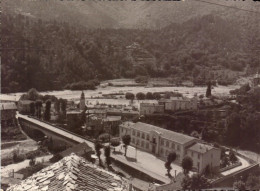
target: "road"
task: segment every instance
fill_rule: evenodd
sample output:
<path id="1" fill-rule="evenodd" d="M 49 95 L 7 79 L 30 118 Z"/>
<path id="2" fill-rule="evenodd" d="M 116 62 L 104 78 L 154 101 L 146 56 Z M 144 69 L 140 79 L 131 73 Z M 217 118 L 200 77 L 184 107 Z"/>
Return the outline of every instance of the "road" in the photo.
<path id="1" fill-rule="evenodd" d="M 221 174 L 225 176 L 233 173 L 249 166 L 250 164 L 248 161 L 243 158 L 242 158 L 238 156 L 237 157 L 242 164 L 242 165 L 239 166 L 223 172 Z"/>

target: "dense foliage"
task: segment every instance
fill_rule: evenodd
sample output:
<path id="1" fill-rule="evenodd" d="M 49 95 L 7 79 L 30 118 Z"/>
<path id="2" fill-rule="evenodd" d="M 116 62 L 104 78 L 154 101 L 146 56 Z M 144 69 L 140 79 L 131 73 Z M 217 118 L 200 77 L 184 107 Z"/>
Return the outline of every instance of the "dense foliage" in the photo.
<path id="1" fill-rule="evenodd" d="M 76 26 L 54 20 L 50 21 L 44 21 L 21 15 L 2 13 L 2 65 L 1 70 L 2 92 L 9 92 L 26 91 L 33 87 L 41 91 L 46 90 L 66 88 L 75 89 L 94 89 L 93 83 L 88 81 L 94 79 L 103 80 L 124 77 L 149 76 L 171 76 L 174 81 L 195 78 L 204 79 L 209 70 L 215 70 L 230 69 L 236 71 L 243 71 L 247 65 L 254 67 L 260 66 L 257 56 L 257 49 L 260 43 L 259 32 L 252 22 L 238 23 L 232 21 L 224 20 L 219 17 L 211 15 L 195 18 L 181 24 L 173 24 L 159 30 L 105 29 L 87 29 L 80 25 Z M 135 43 L 140 47 L 129 52 L 126 47 Z M 143 63 L 138 62 L 141 58 Z"/>

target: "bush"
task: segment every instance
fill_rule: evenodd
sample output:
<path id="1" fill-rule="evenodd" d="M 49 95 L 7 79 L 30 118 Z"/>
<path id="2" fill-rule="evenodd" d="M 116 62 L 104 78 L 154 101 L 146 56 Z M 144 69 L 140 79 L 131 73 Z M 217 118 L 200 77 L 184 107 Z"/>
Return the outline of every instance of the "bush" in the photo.
<path id="1" fill-rule="evenodd" d="M 37 172 L 41 170 L 45 167 L 42 163 L 38 163 L 33 166 L 30 166 L 25 168 L 18 171 L 17 173 L 23 174 L 24 176 L 24 178 L 26 178 Z"/>
<path id="2" fill-rule="evenodd" d="M 53 163 L 57 162 L 62 159 L 62 156 L 58 153 L 59 154 L 55 154 L 51 159 L 48 160 Z"/>
<path id="3" fill-rule="evenodd" d="M 102 133 L 104 134 L 99 135 L 98 140 L 99 140 L 104 143 L 104 142 L 108 142 L 110 138 L 110 135 L 107 133 Z"/>

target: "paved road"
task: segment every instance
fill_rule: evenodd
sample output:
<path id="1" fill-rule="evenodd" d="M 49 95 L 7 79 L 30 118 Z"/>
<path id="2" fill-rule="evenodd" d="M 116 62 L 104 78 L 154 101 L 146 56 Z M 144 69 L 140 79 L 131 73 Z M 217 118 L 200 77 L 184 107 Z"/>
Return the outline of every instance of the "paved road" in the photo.
<path id="1" fill-rule="evenodd" d="M 242 165 L 239 166 L 223 172 L 221 174 L 225 176 L 233 173 L 237 171 L 247 167 L 250 166 L 249 162 L 243 158 L 239 157 L 238 155 L 237 157 L 242 164 Z"/>

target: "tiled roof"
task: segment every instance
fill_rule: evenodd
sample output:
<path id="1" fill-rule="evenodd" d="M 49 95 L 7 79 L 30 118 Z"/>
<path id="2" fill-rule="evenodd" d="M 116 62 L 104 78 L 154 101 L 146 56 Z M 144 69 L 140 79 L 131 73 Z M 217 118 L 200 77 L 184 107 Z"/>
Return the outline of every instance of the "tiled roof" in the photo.
<path id="1" fill-rule="evenodd" d="M 72 153 L 70 156 L 64 158 L 58 162 L 48 167 L 43 169 L 24 180 L 20 183 L 12 186 L 7 189 L 7 191 L 124 191 L 128 190 L 128 184 L 126 180 L 116 175 L 87 162 L 86 160 Z"/>
<path id="2" fill-rule="evenodd" d="M 0 110 L 16 110 L 17 108 L 17 107 L 15 103 L 0 103 Z"/>
<path id="3" fill-rule="evenodd" d="M 210 150 L 214 148 L 213 146 L 212 148 L 212 146 L 200 143 L 197 143 L 188 148 L 188 150 L 189 150 L 201 153 L 205 153 Z"/>
<path id="4" fill-rule="evenodd" d="M 80 143 L 72 147 L 65 150 L 60 153 L 59 154 L 63 157 L 70 155 L 72 153 L 74 153 L 78 155 L 82 156 L 82 154 L 87 153 L 89 153 L 93 151 L 94 152 L 93 150 L 87 143 L 83 142 L 84 143 Z"/>
<path id="5" fill-rule="evenodd" d="M 152 125 L 140 122 L 137 123 L 135 123 L 132 127 L 138 130 L 144 131 L 145 132 L 156 131 L 160 133 L 162 137 L 167 139 L 172 140 L 178 143 L 183 144 L 196 139 L 195 138 L 190 136 L 188 136 L 183 134 L 168 130 Z"/>

